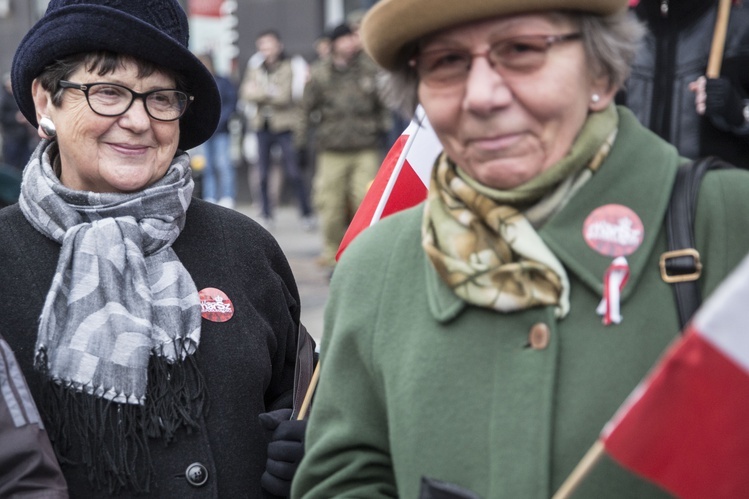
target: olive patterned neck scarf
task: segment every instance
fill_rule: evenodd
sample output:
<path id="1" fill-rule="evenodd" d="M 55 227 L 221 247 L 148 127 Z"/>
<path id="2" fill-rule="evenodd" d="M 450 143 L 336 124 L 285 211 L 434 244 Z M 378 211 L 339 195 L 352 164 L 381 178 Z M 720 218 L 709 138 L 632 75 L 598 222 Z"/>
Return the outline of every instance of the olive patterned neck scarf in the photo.
<path id="1" fill-rule="evenodd" d="M 535 230 L 557 212 L 591 176 L 608 154 L 616 135 L 619 118 L 613 105 L 604 110 L 590 115 L 567 156 L 535 178 L 513 190 L 501 191 L 481 185 L 462 171 L 443 153 L 437 160 L 433 172 L 422 225 L 422 246 L 443 281 L 447 283 L 459 297 L 471 304 L 503 312 L 512 312 L 539 306 L 556 306 L 556 316 L 563 318 L 569 311 L 569 282 L 563 266 Z"/>

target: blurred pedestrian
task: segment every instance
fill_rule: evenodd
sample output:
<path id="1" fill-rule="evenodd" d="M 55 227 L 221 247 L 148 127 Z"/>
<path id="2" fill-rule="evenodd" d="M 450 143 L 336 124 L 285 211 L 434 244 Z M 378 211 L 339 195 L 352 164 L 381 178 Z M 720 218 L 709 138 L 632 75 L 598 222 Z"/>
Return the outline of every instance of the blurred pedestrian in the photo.
<path id="1" fill-rule="evenodd" d="M 323 252 L 320 259 L 322 265 L 333 268 L 335 264 L 335 255 L 353 213 L 361 202 L 380 164 L 384 136 L 390 126 L 390 112 L 381 99 L 377 81 L 378 69 L 368 56 L 361 51 L 358 37 L 345 23 L 333 29 L 331 33 L 331 54 L 329 59 L 314 66 L 304 93 L 302 129 L 299 134 L 300 139 L 306 138 L 308 129 L 314 126 L 316 135 L 317 164 L 313 184 L 313 198 L 323 234 Z"/>
<path id="2" fill-rule="evenodd" d="M 229 78 L 216 74 L 212 54 L 203 54 L 198 57 L 214 76 L 221 99 L 221 113 L 215 133 L 202 146 L 205 162 L 202 172 L 202 199 L 229 208 L 234 208 L 236 203 L 236 174 L 231 154 L 231 136 L 229 128 L 229 123 L 235 113 L 237 105 L 237 87 Z"/>
<path id="3" fill-rule="evenodd" d="M 314 43 L 315 53 L 316 58 L 314 62 L 322 60 L 327 60 L 330 55 L 331 49 L 331 44 L 330 37 L 324 33 L 316 39 Z"/>
<path id="4" fill-rule="evenodd" d="M 19 110 L 12 93 L 10 73 L 3 75 L 3 84 L 0 90 L 0 132 L 2 136 L 2 163 L 20 171 L 23 167 L 34 148 L 35 139 L 36 135 Z"/>
<path id="5" fill-rule="evenodd" d="M 634 63 L 632 74 L 625 86 L 626 92 L 618 100 L 631 109 L 643 124 L 676 147 L 682 155 L 692 159 L 702 156 L 718 156 L 740 167 L 749 168 L 749 70 L 749 52 L 746 48 L 749 41 L 749 6 L 744 2 L 734 2 L 730 9 L 720 78 L 705 78 L 718 7 L 718 0 L 640 0 L 633 11 L 637 18 L 645 22 L 649 31 L 641 45 Z"/>
<path id="6" fill-rule="evenodd" d="M 262 54 L 262 63 L 249 66 L 241 88 L 241 96 L 243 101 L 253 104 L 256 109 L 251 125 L 257 135 L 258 165 L 260 175 L 261 215 L 264 225 L 271 228 L 274 224 L 273 217 L 274 200 L 269 189 L 269 178 L 273 162 L 272 151 L 275 145 L 279 148 L 281 153 L 281 162 L 286 181 L 290 184 L 298 202 L 302 224 L 305 229 L 313 228 L 312 212 L 309 200 L 309 193 L 299 168 L 297 151 L 295 147 L 294 130 L 300 118 L 299 102 L 306 80 L 307 64 L 302 68 L 294 58 L 286 56 L 280 35 L 274 30 L 266 30 L 256 38 L 257 53 Z"/>

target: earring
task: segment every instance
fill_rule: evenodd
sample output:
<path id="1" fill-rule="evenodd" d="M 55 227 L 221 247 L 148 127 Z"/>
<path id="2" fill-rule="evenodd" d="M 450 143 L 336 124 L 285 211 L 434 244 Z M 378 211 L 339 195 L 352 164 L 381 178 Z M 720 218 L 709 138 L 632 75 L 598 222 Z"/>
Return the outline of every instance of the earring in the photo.
<path id="1" fill-rule="evenodd" d="M 597 103 L 600 101 L 600 97 L 599 94 L 595 93 L 591 95 L 591 100 L 593 103 Z"/>
<path id="2" fill-rule="evenodd" d="M 47 137 L 51 139 L 56 136 L 56 128 L 54 124 L 50 118 L 45 116 L 39 120 L 39 126 Z"/>

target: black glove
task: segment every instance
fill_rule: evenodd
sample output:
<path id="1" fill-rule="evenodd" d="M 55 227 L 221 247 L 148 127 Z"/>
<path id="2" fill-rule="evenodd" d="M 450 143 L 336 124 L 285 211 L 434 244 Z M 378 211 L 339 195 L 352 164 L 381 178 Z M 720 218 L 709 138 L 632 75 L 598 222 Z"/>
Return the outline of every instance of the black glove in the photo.
<path id="1" fill-rule="evenodd" d="M 292 409 L 281 409 L 272 412 L 260 414 L 259 418 L 262 425 L 266 430 L 272 433 L 268 447 L 266 469 L 261 478 L 261 486 L 268 492 L 274 495 L 284 497 L 290 496 L 291 482 L 294 475 L 304 454 L 304 438 L 306 427 L 306 420 L 290 420 Z"/>
<path id="2" fill-rule="evenodd" d="M 744 102 L 740 95 L 728 79 L 724 77 L 714 79 L 710 78 L 706 80 L 706 88 L 705 115 L 710 118 L 721 117 L 729 125 L 733 127 L 740 127 L 746 122 L 743 111 L 744 107 Z"/>

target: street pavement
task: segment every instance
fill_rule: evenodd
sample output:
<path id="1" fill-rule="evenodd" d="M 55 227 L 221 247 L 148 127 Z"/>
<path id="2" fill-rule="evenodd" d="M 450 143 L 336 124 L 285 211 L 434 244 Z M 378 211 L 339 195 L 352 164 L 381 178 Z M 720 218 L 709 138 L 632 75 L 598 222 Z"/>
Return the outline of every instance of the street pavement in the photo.
<path id="1" fill-rule="evenodd" d="M 297 207 L 291 206 L 281 206 L 276 209 L 275 216 L 275 225 L 270 231 L 279 243 L 287 258 L 294 274 L 299 291 L 301 302 L 301 320 L 318 345 L 322 336 L 324 308 L 328 297 L 329 272 L 317 265 L 316 261 L 322 248 L 322 241 L 318 229 L 307 231 L 303 230 Z M 235 209 L 258 221 L 257 207 L 247 203 L 239 203 Z"/>

